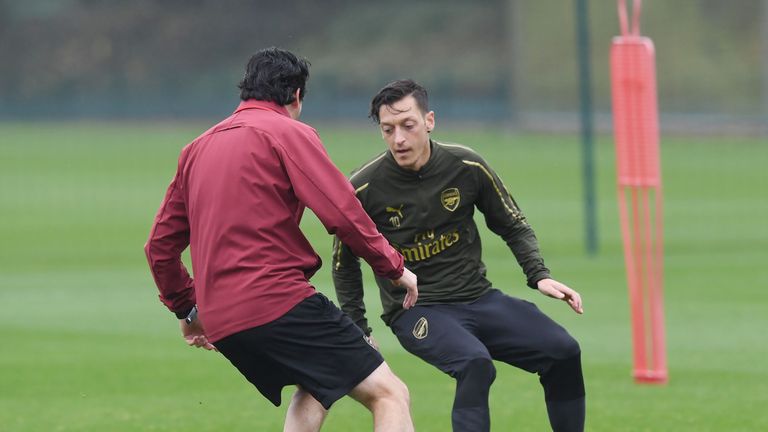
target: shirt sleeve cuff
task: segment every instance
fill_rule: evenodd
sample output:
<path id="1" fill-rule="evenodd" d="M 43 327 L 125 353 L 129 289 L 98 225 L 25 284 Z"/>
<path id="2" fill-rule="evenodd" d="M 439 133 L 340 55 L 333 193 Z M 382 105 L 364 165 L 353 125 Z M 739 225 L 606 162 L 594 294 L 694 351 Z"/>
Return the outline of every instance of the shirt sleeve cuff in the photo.
<path id="1" fill-rule="evenodd" d="M 193 308 L 192 306 L 184 311 L 180 312 L 174 312 L 175 315 L 179 320 L 187 318 L 187 317 L 192 310 Z"/>
<path id="2" fill-rule="evenodd" d="M 370 336 L 372 330 L 368 325 L 367 319 L 363 318 L 355 323 L 363 332 L 366 336 Z"/>
<path id="3" fill-rule="evenodd" d="M 541 272 L 537 273 L 532 277 L 528 279 L 527 284 L 530 288 L 534 289 L 538 289 L 537 283 L 541 280 L 547 278 L 551 278 L 551 275 L 547 272 Z"/>

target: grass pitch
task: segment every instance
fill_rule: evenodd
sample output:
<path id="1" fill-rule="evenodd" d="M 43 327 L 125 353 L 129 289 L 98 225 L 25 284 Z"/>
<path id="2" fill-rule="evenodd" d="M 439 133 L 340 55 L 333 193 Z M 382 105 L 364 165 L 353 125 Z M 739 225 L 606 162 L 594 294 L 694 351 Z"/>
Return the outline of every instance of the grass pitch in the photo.
<path id="1" fill-rule="evenodd" d="M 155 211 L 172 176 L 180 148 L 207 126 L 200 124 L 0 124 L 0 418 L 0 431 L 281 431 L 285 407 L 273 408 L 219 355 L 185 347 L 174 319 L 159 302 L 142 251 Z M 609 137 L 600 138 L 596 149 L 600 254 L 593 258 L 584 254 L 579 140 L 570 136 L 520 136 L 491 131 L 438 129 L 435 138 L 475 146 L 495 167 L 536 229 L 546 261 L 556 277 L 583 293 L 586 315 L 575 316 L 565 305 L 525 288 L 523 276 L 503 242 L 483 230 L 489 277 L 502 291 L 534 301 L 563 325 L 581 342 L 588 397 L 587 429 L 591 431 L 768 431 L 768 335 L 768 302 L 763 294 L 768 284 L 768 174 L 768 147 L 764 139 L 662 137 L 666 244 L 666 312 L 670 383 L 666 386 L 639 386 L 632 383 L 628 301 L 617 217 L 613 145 Z M 404 351 L 377 317 L 381 307 L 368 270 L 367 302 L 375 334 L 390 365 L 410 387 L 415 424 L 420 431 L 449 431 L 454 381 Z M 491 393 L 493 430 L 547 431 L 542 391 L 535 376 L 498 363 L 498 377 Z M 333 160 L 347 173 L 384 148 L 375 129 L 347 130 L 318 126 Z M 351 399 L 343 399 L 331 409 L 324 431 L 371 430 L 368 412 Z M 316 249 L 328 264 L 332 240 L 310 213 L 303 224 Z M 320 290 L 335 299 L 327 266 L 312 280 Z"/>

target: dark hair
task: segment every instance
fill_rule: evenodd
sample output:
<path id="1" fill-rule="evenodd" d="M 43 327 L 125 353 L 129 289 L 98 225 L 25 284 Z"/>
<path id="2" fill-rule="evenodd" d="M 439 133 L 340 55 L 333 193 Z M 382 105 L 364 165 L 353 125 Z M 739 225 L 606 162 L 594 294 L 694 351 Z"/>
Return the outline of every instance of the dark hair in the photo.
<path id="1" fill-rule="evenodd" d="M 389 83 L 374 96 L 371 103 L 369 118 L 373 119 L 376 123 L 380 122 L 379 112 L 382 106 L 390 106 L 396 102 L 410 95 L 412 95 L 416 101 L 418 108 L 424 113 L 429 112 L 427 90 L 411 79 L 399 80 Z"/>
<path id="2" fill-rule="evenodd" d="M 273 102 L 283 106 L 295 102 L 295 90 L 300 89 L 299 97 L 302 101 L 306 93 L 306 82 L 309 76 L 309 68 L 310 64 L 306 59 L 300 58 L 288 51 L 274 47 L 270 47 L 259 51 L 251 57 L 246 67 L 245 75 L 238 86 L 241 91 L 240 96 L 241 100 L 254 99 Z"/>

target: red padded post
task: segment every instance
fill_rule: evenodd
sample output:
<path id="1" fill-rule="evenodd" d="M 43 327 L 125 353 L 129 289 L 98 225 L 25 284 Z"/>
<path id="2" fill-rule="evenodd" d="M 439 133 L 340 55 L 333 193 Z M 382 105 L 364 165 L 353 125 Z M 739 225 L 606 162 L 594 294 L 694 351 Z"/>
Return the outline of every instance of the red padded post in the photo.
<path id="1" fill-rule="evenodd" d="M 617 187 L 620 221 L 626 266 L 631 314 L 634 365 L 633 375 L 637 383 L 664 383 L 668 382 L 663 305 L 663 217 L 659 141 L 659 129 L 654 44 L 649 38 L 641 36 L 639 28 L 641 0 L 633 0 L 634 9 L 631 26 L 628 19 L 625 0 L 618 0 L 621 35 L 613 38 L 610 55 L 614 130 L 617 164 Z"/>

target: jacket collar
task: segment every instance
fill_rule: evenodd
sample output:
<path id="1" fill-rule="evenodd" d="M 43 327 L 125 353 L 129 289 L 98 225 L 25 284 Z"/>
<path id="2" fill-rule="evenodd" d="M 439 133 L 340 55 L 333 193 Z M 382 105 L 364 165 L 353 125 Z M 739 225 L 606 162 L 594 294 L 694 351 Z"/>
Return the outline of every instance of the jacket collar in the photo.
<path id="1" fill-rule="evenodd" d="M 419 171 L 414 171 L 402 168 L 397 163 L 391 151 L 387 151 L 387 156 L 386 156 L 394 170 L 405 177 L 421 178 L 427 175 L 430 175 L 437 163 L 438 154 L 441 150 L 439 146 L 430 138 L 429 146 L 430 144 L 430 156 L 427 162 L 421 167 Z"/>
<path id="2" fill-rule="evenodd" d="M 288 110 L 283 106 L 277 104 L 273 102 L 253 99 L 247 99 L 249 100 L 241 101 L 240 103 L 235 111 L 237 113 L 244 110 L 251 109 L 257 109 L 271 111 L 290 117 Z"/>

